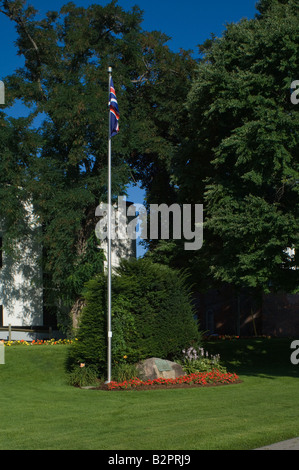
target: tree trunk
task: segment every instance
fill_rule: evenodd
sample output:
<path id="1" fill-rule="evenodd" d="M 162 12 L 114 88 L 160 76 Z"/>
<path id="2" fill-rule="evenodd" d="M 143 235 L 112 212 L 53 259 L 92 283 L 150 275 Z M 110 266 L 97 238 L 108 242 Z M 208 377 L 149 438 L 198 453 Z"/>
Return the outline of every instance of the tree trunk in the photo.
<path id="1" fill-rule="evenodd" d="M 84 308 L 85 304 L 85 302 L 82 298 L 78 298 L 74 303 L 70 313 L 72 321 L 72 325 L 73 329 L 74 330 L 78 329 L 79 325 L 80 316 L 83 308 Z"/>

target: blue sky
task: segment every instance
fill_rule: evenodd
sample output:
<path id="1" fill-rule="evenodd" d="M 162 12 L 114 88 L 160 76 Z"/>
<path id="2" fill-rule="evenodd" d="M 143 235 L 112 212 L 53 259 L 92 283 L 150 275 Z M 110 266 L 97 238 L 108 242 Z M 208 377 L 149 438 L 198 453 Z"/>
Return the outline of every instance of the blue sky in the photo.
<path id="1" fill-rule="evenodd" d="M 243 18 L 253 18 L 256 12 L 255 5 L 257 0 L 213 0 L 209 1 L 203 0 L 190 0 L 186 2 L 182 0 L 119 0 L 118 4 L 126 10 L 130 10 L 134 5 L 138 5 L 144 12 L 143 29 L 148 30 L 160 30 L 172 38 L 169 42 L 170 49 L 177 51 L 181 48 L 194 50 L 197 54 L 197 45 L 205 41 L 213 33 L 217 36 L 221 36 L 226 23 L 237 22 Z M 17 66 L 23 63 L 21 58 L 16 55 L 16 50 L 14 43 L 16 36 L 13 24 L 4 15 L 0 15 L 0 29 L 1 59 L 0 78 L 14 71 Z M 43 15 L 49 10 L 58 10 L 69 0 L 54 0 L 50 2 L 43 0 L 31 0 L 31 4 Z M 79 6 L 86 7 L 93 3 L 105 5 L 110 1 L 102 0 L 76 0 L 73 2 Z"/>
<path id="2" fill-rule="evenodd" d="M 130 10 L 134 5 L 138 5 L 144 12 L 143 29 L 161 31 L 171 38 L 168 44 L 171 49 L 176 52 L 181 48 L 193 51 L 196 58 L 198 51 L 197 46 L 209 38 L 212 32 L 220 38 L 227 23 L 237 22 L 244 18 L 252 19 L 256 13 L 256 0 L 189 0 L 188 2 L 181 0 L 119 0 L 118 4 L 126 10 Z M 16 33 L 13 24 L 4 15 L 0 15 L 0 32 L 1 56 L 0 79 L 14 72 L 16 68 L 23 65 L 23 58 L 18 56 L 14 42 L 16 38 Z M 49 10 L 57 11 L 69 0 L 53 0 L 49 2 L 45 0 L 31 0 L 30 3 L 43 15 Z M 137 187 L 132 187 L 129 192 L 129 199 L 137 203 L 143 203 L 143 192 Z M 102 0 L 74 0 L 75 5 L 86 7 L 94 3 L 105 5 L 110 1 Z M 15 108 L 15 114 L 22 108 Z"/>

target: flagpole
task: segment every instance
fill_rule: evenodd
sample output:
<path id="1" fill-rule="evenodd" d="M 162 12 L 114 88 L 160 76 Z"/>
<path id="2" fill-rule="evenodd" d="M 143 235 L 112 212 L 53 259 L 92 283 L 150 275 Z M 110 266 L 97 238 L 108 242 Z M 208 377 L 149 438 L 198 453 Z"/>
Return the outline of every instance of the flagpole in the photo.
<path id="1" fill-rule="evenodd" d="M 111 135 L 110 128 L 111 118 L 111 114 L 109 111 L 109 122 L 108 145 L 108 209 L 108 254 L 107 252 L 108 258 L 107 260 L 108 266 L 107 297 L 107 303 L 108 307 L 107 316 L 107 383 L 111 383 L 111 343 L 112 339 L 111 322 Z M 109 85 L 109 97 L 110 95 L 110 91 L 112 72 L 112 67 L 108 67 Z"/>

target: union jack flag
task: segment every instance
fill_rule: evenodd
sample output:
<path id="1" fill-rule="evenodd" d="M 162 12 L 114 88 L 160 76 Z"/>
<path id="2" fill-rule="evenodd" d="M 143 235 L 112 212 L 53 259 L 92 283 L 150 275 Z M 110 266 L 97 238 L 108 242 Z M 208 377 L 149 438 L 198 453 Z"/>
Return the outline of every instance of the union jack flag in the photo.
<path id="1" fill-rule="evenodd" d="M 110 88 L 109 102 L 110 116 L 110 137 L 112 137 L 116 135 L 119 131 L 119 110 L 115 91 L 112 78 L 111 77 Z"/>

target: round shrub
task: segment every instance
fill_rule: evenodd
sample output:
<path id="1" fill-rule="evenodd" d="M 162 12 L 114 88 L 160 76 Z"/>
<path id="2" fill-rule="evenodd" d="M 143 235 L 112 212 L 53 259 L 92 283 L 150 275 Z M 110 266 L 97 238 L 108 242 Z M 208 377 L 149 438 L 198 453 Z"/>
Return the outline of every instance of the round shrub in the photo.
<path id="1" fill-rule="evenodd" d="M 187 276 L 183 273 L 145 259 L 134 259 L 123 261 L 112 277 L 112 360 L 118 364 L 122 362 L 133 363 L 148 357 L 159 357 L 172 360 L 180 356 L 183 349 L 188 347 L 192 344 L 199 345 L 201 337 L 195 317 L 187 281 Z M 97 365 L 100 373 L 104 373 L 107 362 L 106 328 L 107 320 L 106 293 L 106 277 L 99 276 L 87 284 L 86 295 L 86 306 L 82 313 L 78 335 L 78 340 L 71 349 L 70 362 L 75 363 L 83 362 Z"/>

